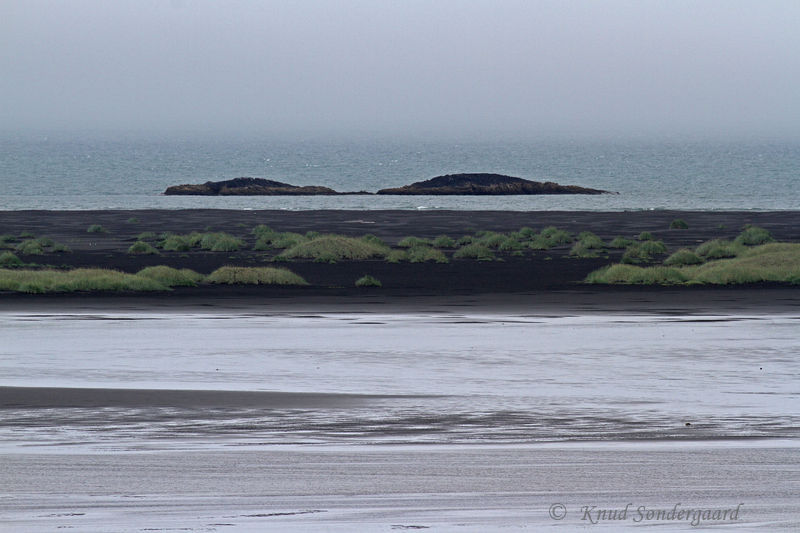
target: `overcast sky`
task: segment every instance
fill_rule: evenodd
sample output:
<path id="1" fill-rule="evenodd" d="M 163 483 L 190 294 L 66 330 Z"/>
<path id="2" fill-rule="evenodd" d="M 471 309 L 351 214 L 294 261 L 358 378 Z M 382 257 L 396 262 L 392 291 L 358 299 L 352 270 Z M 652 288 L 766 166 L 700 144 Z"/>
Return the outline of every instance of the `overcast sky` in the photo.
<path id="1" fill-rule="evenodd" d="M 800 1 L 678 1 L 567 1 L 342 0 L 338 1 L 135 0 L 81 1 L 1 0 L 0 5 L 0 130 L 76 129 L 366 133 L 413 134 L 638 135 L 760 135 L 800 138 Z"/>

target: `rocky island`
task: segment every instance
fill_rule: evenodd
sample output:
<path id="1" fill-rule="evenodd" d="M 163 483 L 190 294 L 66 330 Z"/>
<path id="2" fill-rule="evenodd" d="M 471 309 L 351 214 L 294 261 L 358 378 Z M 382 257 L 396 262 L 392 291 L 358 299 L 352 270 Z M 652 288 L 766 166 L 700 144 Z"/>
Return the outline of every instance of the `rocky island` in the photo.
<path id="1" fill-rule="evenodd" d="M 614 194 L 607 191 L 594 189 L 571 185 L 562 185 L 552 182 L 540 182 L 498 174 L 482 173 L 468 173 L 439 176 L 428 180 L 397 188 L 390 188 L 379 190 L 376 194 L 383 195 L 543 195 L 566 194 Z"/>
<path id="2" fill-rule="evenodd" d="M 310 186 L 299 186 L 262 178 L 240 177 L 234 179 L 214 182 L 210 181 L 203 184 L 186 184 L 171 186 L 166 189 L 164 195 L 195 195 L 248 196 L 311 195 L 364 194 L 362 193 L 341 193 L 327 187 L 314 185 Z"/>

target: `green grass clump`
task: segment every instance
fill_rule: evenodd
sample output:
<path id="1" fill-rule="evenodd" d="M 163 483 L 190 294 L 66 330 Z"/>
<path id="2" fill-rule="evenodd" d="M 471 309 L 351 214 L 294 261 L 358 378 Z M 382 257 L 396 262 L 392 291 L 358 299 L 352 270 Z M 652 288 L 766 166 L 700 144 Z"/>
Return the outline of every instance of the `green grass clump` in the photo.
<path id="1" fill-rule="evenodd" d="M 666 285 L 683 283 L 687 281 L 687 277 L 677 268 L 659 266 L 655 267 L 642 267 L 625 264 L 617 264 L 602 268 L 589 274 L 585 281 L 592 284 L 629 284 Z"/>
<path id="2" fill-rule="evenodd" d="M 734 243 L 741 245 L 749 246 L 766 244 L 774 241 L 774 239 L 768 231 L 762 228 L 754 226 L 746 226 L 743 232 L 742 232 L 735 238 Z"/>
<path id="3" fill-rule="evenodd" d="M 251 233 L 258 239 L 267 236 L 272 235 L 277 233 L 276 231 L 267 225 L 259 224 L 252 229 Z"/>
<path id="4" fill-rule="evenodd" d="M 18 267 L 24 265 L 24 262 L 18 258 L 15 254 L 7 251 L 0 253 L 0 267 L 8 268 L 9 267 Z"/>
<path id="5" fill-rule="evenodd" d="M 515 239 L 520 241 L 524 241 L 533 239 L 537 232 L 532 228 L 526 226 L 521 228 L 517 232 L 513 232 L 510 236 Z"/>
<path id="6" fill-rule="evenodd" d="M 139 219 L 135 217 L 129 217 L 126 222 L 131 224 L 138 223 L 139 221 Z"/>
<path id="7" fill-rule="evenodd" d="M 596 234 L 586 231 L 580 233 L 577 240 L 574 244 L 570 251 L 571 256 L 582 258 L 588 258 L 597 257 L 601 251 L 605 248 L 604 242 Z"/>
<path id="8" fill-rule="evenodd" d="M 390 263 L 399 263 L 402 261 L 409 261 L 409 253 L 405 250 L 390 250 L 386 256 L 386 261 Z"/>
<path id="9" fill-rule="evenodd" d="M 743 246 L 726 240 L 718 239 L 717 239 L 703 243 L 696 248 L 695 253 L 707 260 L 712 259 L 716 259 L 736 257 L 739 253 L 743 251 Z"/>
<path id="10" fill-rule="evenodd" d="M 618 236 L 608 243 L 610 248 L 619 249 L 625 249 L 636 241 L 624 237 Z"/>
<path id="11" fill-rule="evenodd" d="M 674 219 L 670 224 L 669 228 L 672 229 L 688 229 L 688 224 L 682 219 Z"/>
<path id="12" fill-rule="evenodd" d="M 410 248 L 415 246 L 426 245 L 431 245 L 432 243 L 430 239 L 419 238 L 414 236 L 406 237 L 399 241 L 398 246 L 404 248 Z"/>
<path id="13" fill-rule="evenodd" d="M 183 252 L 191 250 L 195 242 L 196 242 L 194 238 L 189 236 L 183 235 L 169 234 L 161 241 L 160 246 L 164 251 L 174 251 Z"/>
<path id="14" fill-rule="evenodd" d="M 484 245 L 479 243 L 473 243 L 462 247 L 453 254 L 453 258 L 458 259 L 475 259 L 481 261 L 491 261 L 495 259 L 494 253 L 491 249 Z"/>
<path id="15" fill-rule="evenodd" d="M 703 264 L 674 267 L 663 266 L 653 267 L 640 267 L 629 265 L 612 265 L 591 273 L 585 280 L 589 283 L 647 284 L 718 284 L 722 285 L 747 283 L 776 282 L 800 284 L 800 243 L 770 243 L 742 251 L 738 257 L 710 261 Z"/>
<path id="16" fill-rule="evenodd" d="M 243 240 L 229 234 L 221 232 L 217 232 L 213 233 L 206 233 L 201 236 L 199 244 L 202 249 L 214 252 L 223 252 L 238 251 L 245 244 Z"/>
<path id="17" fill-rule="evenodd" d="M 703 263 L 705 261 L 701 257 L 691 250 L 684 248 L 675 252 L 664 261 L 664 265 L 669 266 L 677 266 L 694 265 Z"/>
<path id="18" fill-rule="evenodd" d="M 44 255 L 44 248 L 40 242 L 36 239 L 30 239 L 20 242 L 16 247 L 16 251 L 21 254 L 26 255 Z"/>
<path id="19" fill-rule="evenodd" d="M 365 275 L 357 280 L 356 279 L 355 286 L 358 287 L 382 287 L 382 283 L 374 277 L 370 275 Z"/>
<path id="20" fill-rule="evenodd" d="M 2 234 L 4 235 L 0 235 L 0 247 L 4 245 L 10 245 L 10 244 L 18 242 L 19 240 L 16 236 L 9 234 Z"/>
<path id="21" fill-rule="evenodd" d="M 662 241 L 647 240 L 640 242 L 636 242 L 628 246 L 621 259 L 622 263 L 631 264 L 652 261 L 654 255 L 664 254 L 667 250 Z"/>
<path id="22" fill-rule="evenodd" d="M 127 253 L 134 255 L 156 255 L 160 252 L 154 247 L 148 243 L 143 241 L 137 241 L 128 248 Z"/>
<path id="23" fill-rule="evenodd" d="M 509 239 L 509 237 L 502 233 L 487 231 L 488 232 L 483 232 L 480 236 L 475 242 L 483 245 L 489 248 L 498 249 L 500 245 Z"/>
<path id="24" fill-rule="evenodd" d="M 407 253 L 409 262 L 414 263 L 433 261 L 440 263 L 448 263 L 449 261 L 443 252 L 429 246 L 415 246 L 408 249 Z"/>
<path id="25" fill-rule="evenodd" d="M 154 280 L 113 270 L 99 269 L 78 269 L 66 271 L 46 270 L 0 270 L 0 290 L 33 293 L 90 291 L 153 291 L 168 290 L 166 286 Z"/>
<path id="26" fill-rule="evenodd" d="M 367 234 L 359 237 L 366 242 L 381 246 L 386 247 L 387 245 L 383 240 L 376 236 L 372 234 Z"/>
<path id="27" fill-rule="evenodd" d="M 497 247 L 497 250 L 503 252 L 510 252 L 514 253 L 521 252 L 526 246 L 521 242 L 515 238 L 508 236 L 501 241 Z"/>
<path id="28" fill-rule="evenodd" d="M 312 259 L 319 262 L 335 262 L 339 260 L 364 260 L 376 258 L 385 258 L 389 251 L 388 247 L 382 246 L 355 238 L 333 235 L 328 235 L 306 242 L 300 243 L 282 252 L 280 256 L 284 258 L 297 258 Z"/>
<path id="29" fill-rule="evenodd" d="M 151 231 L 147 231 L 149 232 L 144 232 L 140 233 L 137 237 L 137 240 L 142 241 L 150 241 L 157 240 L 158 237 L 156 233 Z"/>
<path id="30" fill-rule="evenodd" d="M 182 286 L 195 286 L 204 278 L 201 274 L 189 269 L 178 269 L 162 265 L 157 266 L 147 267 L 138 272 L 137 276 L 143 277 L 154 280 L 167 287 Z"/>
<path id="31" fill-rule="evenodd" d="M 29 231 L 24 231 L 19 234 L 19 239 L 32 239 L 36 237 L 36 236 L 33 232 Z"/>
<path id="32" fill-rule="evenodd" d="M 265 234 L 259 237 L 255 243 L 254 250 L 260 250 L 283 249 L 290 248 L 302 243 L 308 242 L 310 240 L 300 233 L 288 232 L 279 233 Z"/>
<path id="33" fill-rule="evenodd" d="M 456 243 L 459 246 L 463 246 L 474 243 L 476 240 L 474 236 L 472 235 L 464 235 L 457 240 Z"/>
<path id="34" fill-rule="evenodd" d="M 63 253 L 68 253 L 72 252 L 72 251 L 69 246 L 66 245 L 61 243 L 55 243 L 52 247 L 52 252 Z"/>
<path id="35" fill-rule="evenodd" d="M 240 284 L 263 285 L 308 285 L 308 283 L 300 276 L 286 269 L 281 268 L 263 267 L 245 267 L 223 266 L 213 272 L 205 278 L 205 283 L 218 284 Z"/>
<path id="36" fill-rule="evenodd" d="M 559 245 L 570 244 L 573 240 L 572 235 L 565 230 L 561 230 L 553 226 L 545 228 L 538 234 L 533 237 L 531 241 L 530 248 L 537 250 L 546 250 Z"/>
<path id="37" fill-rule="evenodd" d="M 434 239 L 432 243 L 434 247 L 439 248 L 455 248 L 457 245 L 456 241 L 452 238 L 446 235 L 439 235 Z"/>
<path id="38" fill-rule="evenodd" d="M 686 267 L 691 275 L 693 281 L 701 283 L 716 284 L 732 284 L 770 282 L 786 282 L 800 285 L 800 243 L 772 243 L 759 246 L 755 248 L 743 251 L 738 257 L 713 261 L 694 267 Z"/>
<path id="39" fill-rule="evenodd" d="M 101 225 L 97 224 L 93 224 L 88 227 L 87 230 L 88 233 L 107 233 L 107 230 Z"/>
<path id="40" fill-rule="evenodd" d="M 643 231 L 645 232 L 641 232 L 637 237 L 637 240 L 642 241 L 649 241 L 654 240 L 654 237 L 652 233 L 648 231 Z"/>

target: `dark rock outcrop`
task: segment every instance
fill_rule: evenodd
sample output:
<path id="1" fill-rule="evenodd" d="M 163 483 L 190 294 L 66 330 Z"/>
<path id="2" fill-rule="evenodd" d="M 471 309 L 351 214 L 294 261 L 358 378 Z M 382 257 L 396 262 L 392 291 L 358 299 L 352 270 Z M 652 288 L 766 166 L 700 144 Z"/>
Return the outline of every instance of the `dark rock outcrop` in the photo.
<path id="1" fill-rule="evenodd" d="M 397 188 L 390 188 L 379 190 L 376 194 L 387 195 L 542 195 L 565 194 L 602 194 L 610 192 L 594 189 L 571 185 L 562 185 L 552 182 L 539 182 L 497 174 L 475 173 L 473 174 L 456 174 L 440 176 L 428 180 Z"/>
<path id="2" fill-rule="evenodd" d="M 262 178 L 242 177 L 234 179 L 214 182 L 210 181 L 203 184 L 185 184 L 168 187 L 164 193 L 166 195 L 275 195 L 328 195 L 351 194 L 364 194 L 362 193 L 341 193 L 327 187 L 319 186 L 298 186 Z"/>

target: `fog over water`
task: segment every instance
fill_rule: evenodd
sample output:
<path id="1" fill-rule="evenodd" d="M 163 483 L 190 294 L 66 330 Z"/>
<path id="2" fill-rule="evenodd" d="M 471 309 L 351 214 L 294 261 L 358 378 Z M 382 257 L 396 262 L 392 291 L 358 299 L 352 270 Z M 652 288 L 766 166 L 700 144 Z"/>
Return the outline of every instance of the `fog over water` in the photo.
<path id="1" fill-rule="evenodd" d="M 800 4 L 793 2 L 706 1 L 636 2 L 487 1 L 381 2 L 347 0 L 314 2 L 100 1 L 50 2 L 9 0 L 0 4 L 0 123 L 5 131 L 75 130 L 233 132 L 463 136 L 717 136 L 798 138 L 800 103 L 797 98 Z"/>

